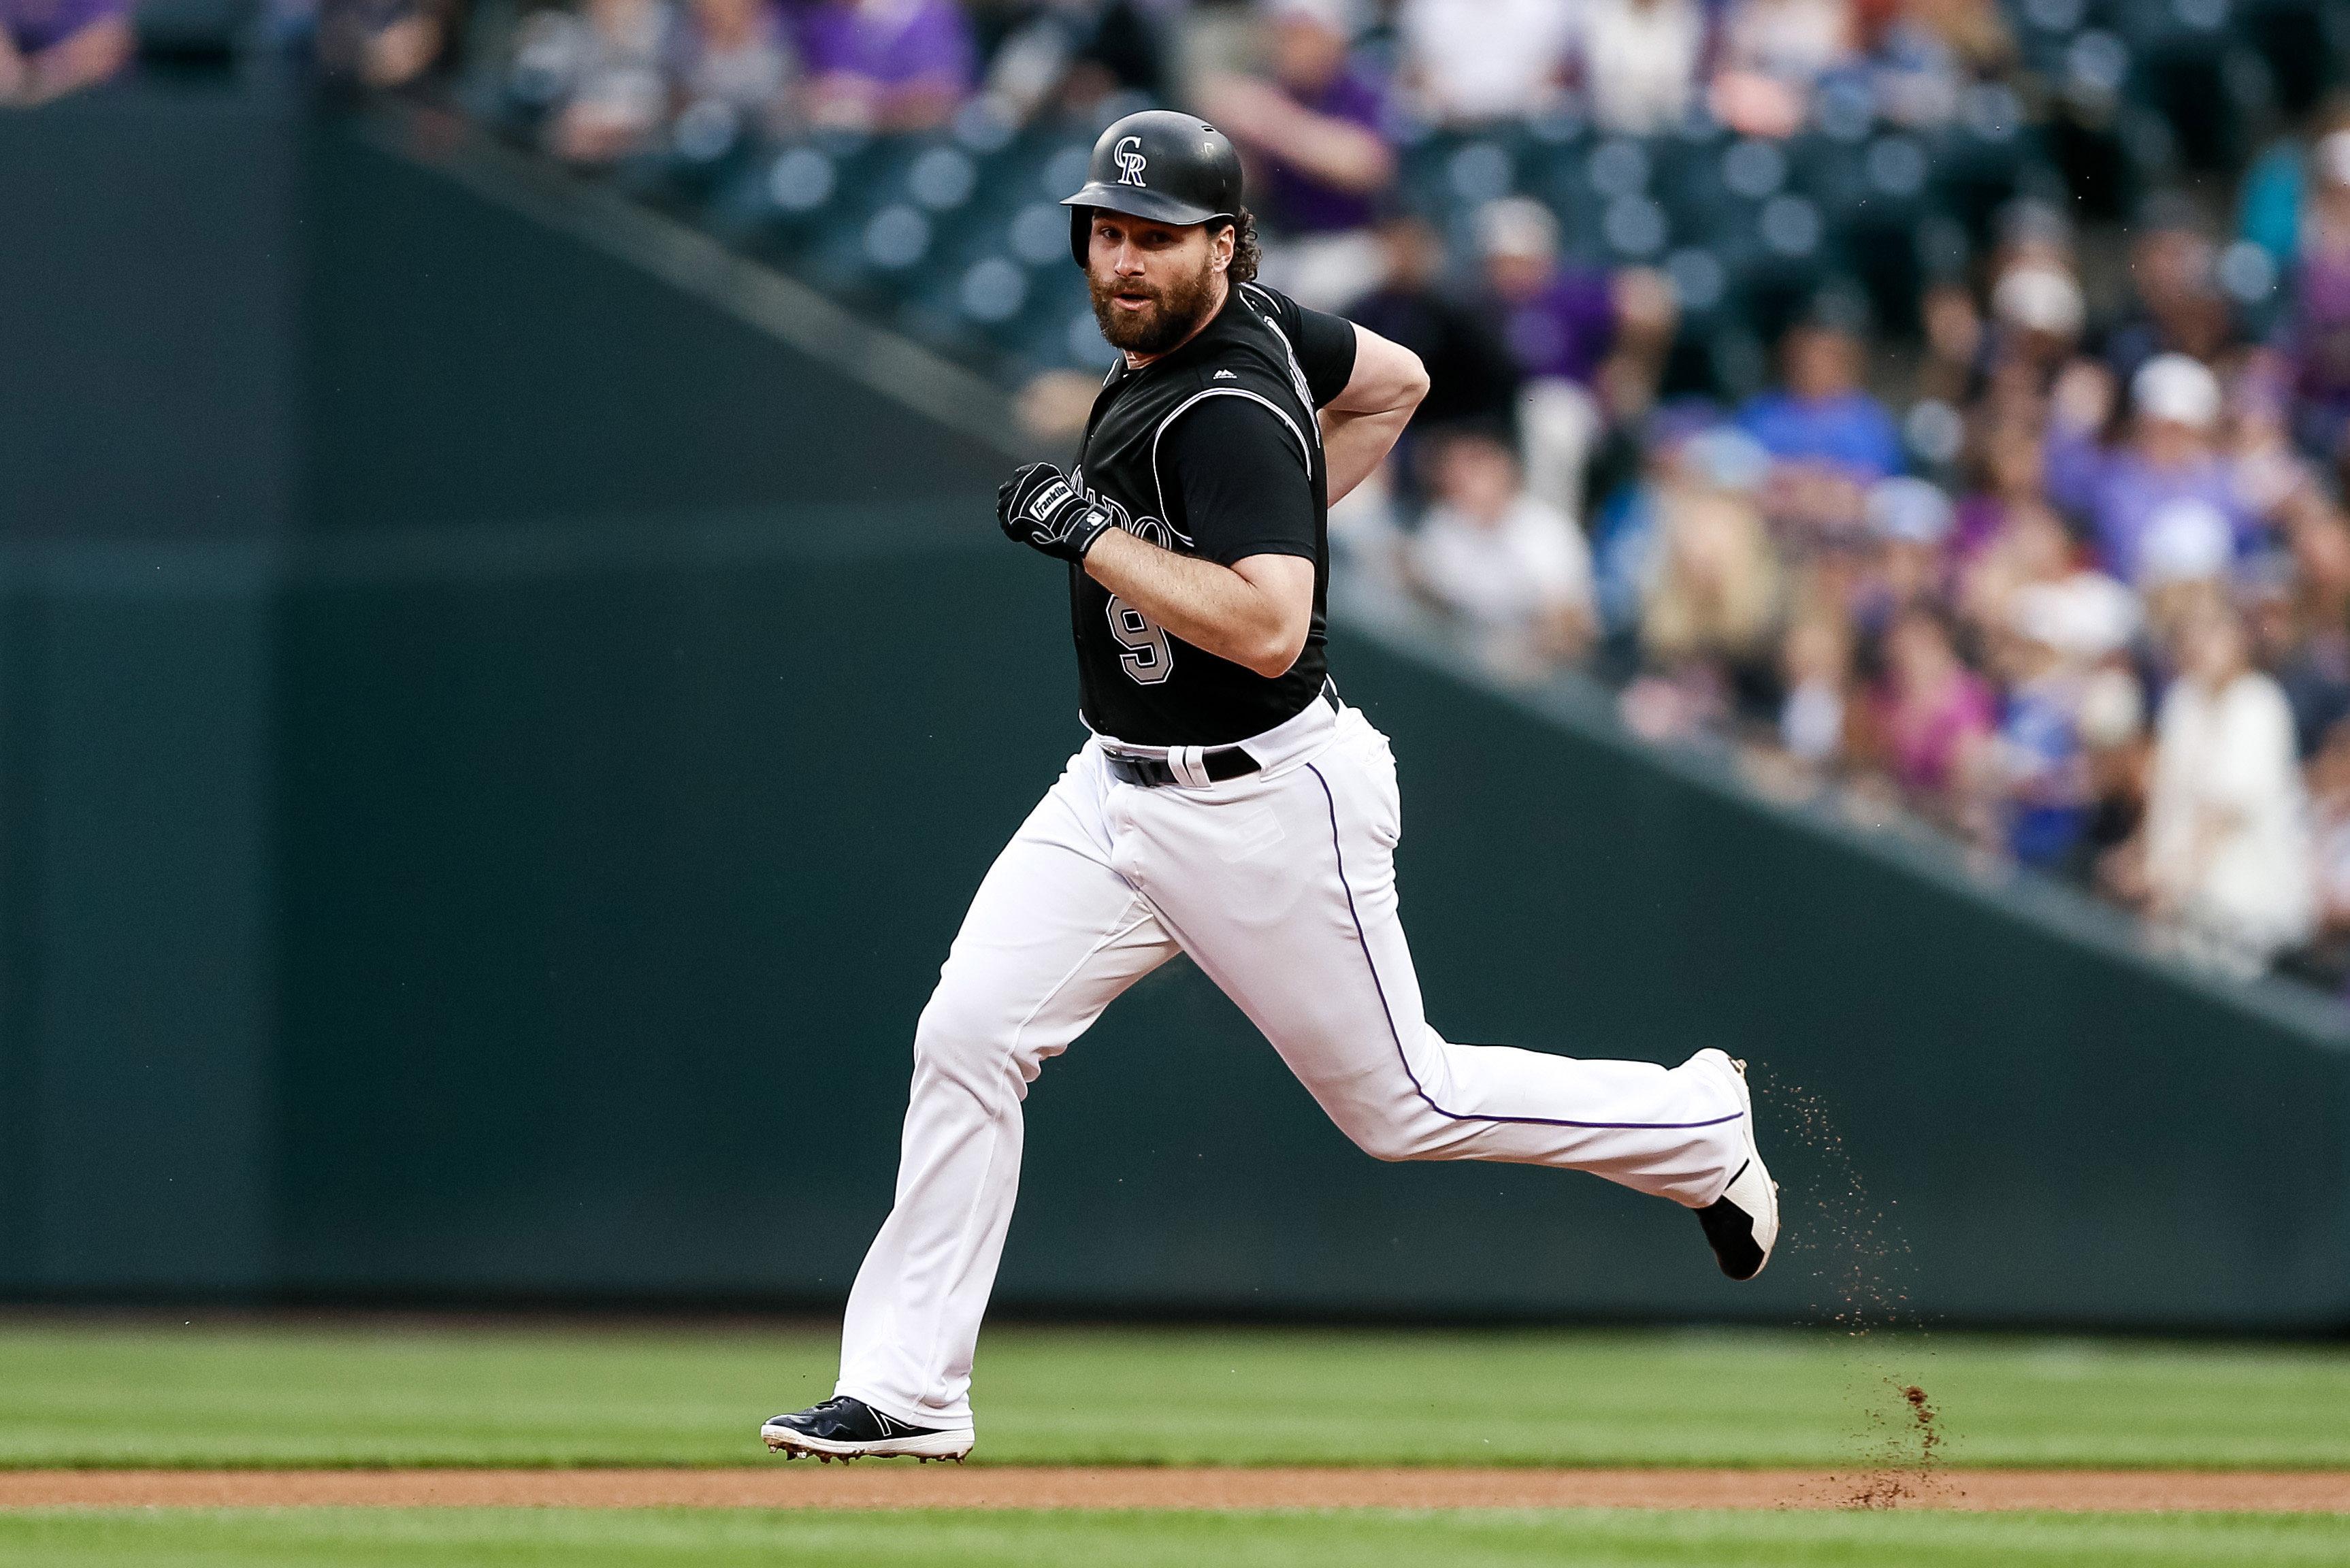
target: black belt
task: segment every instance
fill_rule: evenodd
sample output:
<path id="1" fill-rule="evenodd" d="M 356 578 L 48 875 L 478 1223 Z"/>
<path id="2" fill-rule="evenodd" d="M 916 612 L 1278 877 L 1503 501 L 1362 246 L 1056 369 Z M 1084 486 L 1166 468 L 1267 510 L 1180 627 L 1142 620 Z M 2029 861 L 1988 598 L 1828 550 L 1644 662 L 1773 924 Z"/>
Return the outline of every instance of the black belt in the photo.
<path id="1" fill-rule="evenodd" d="M 1107 753 L 1104 759 L 1112 774 L 1122 782 L 1144 787 L 1162 787 L 1181 783 L 1166 761 L 1149 757 L 1125 757 Z M 1203 753 L 1201 762 L 1210 782 L 1222 782 L 1258 772 L 1262 764 L 1241 746 L 1231 746 Z"/>
<path id="2" fill-rule="evenodd" d="M 1105 760 L 1113 775 L 1122 782 L 1143 787 L 1164 787 L 1182 783 L 1164 760 L 1149 757 L 1131 757 L 1106 753 Z M 1236 745 L 1204 752 L 1200 760 L 1209 782 L 1222 782 L 1259 772 L 1263 764 L 1243 747 Z M 1336 711 L 1340 707 L 1334 682 L 1326 682 L 1318 699 Z"/>

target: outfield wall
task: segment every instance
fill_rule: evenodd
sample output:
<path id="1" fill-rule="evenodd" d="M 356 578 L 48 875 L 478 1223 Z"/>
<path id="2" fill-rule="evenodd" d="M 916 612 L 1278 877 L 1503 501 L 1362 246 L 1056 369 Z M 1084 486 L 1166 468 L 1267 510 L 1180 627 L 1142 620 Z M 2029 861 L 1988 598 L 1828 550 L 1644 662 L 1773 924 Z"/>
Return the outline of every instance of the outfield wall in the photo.
<path id="1" fill-rule="evenodd" d="M 986 511 L 998 451 L 891 400 L 879 360 L 711 272 L 706 259 L 439 133 L 400 151 L 364 126 L 296 138 L 292 107 L 241 95 L 0 120 L 0 182 L 68 166 L 77 233 L 146 237 L 83 246 L 88 298 L 150 297 L 192 244 L 248 248 L 217 284 L 265 324 L 175 358 L 98 307 L 41 349 L 64 394 L 0 403 L 0 444 L 56 446 L 102 409 L 121 452 L 159 452 L 168 484 L 90 491 L 68 463 L 6 513 L 0 550 L 0 1289 L 15 1296 L 837 1301 L 888 1200 L 914 1015 L 985 863 L 1077 739 L 1055 575 L 996 537 Z M 1024 1198 L 1004 1263 L 1004 1298 L 1050 1309 L 1783 1318 L 1834 1316 L 1856 1257 L 1885 1299 L 1948 1321 L 2287 1327 L 2350 1325 L 2350 1048 L 2334 1016 L 2281 992 L 2187 978 L 2143 956 L 2069 894 L 1976 882 L 1939 851 L 1764 801 L 1706 763 L 1640 751 L 1573 693 L 1503 694 L 1464 677 L 1423 628 L 1358 615 L 1335 639 L 1341 683 L 1396 740 L 1408 808 L 1400 880 L 1433 1019 L 1453 1037 L 1665 1058 L 1726 1044 L 1817 1097 L 1841 1149 L 1766 1091 L 1763 1112 L 1802 1247 L 1754 1288 L 1721 1282 L 1688 1220 L 1598 1181 L 1517 1168 L 1378 1166 L 1347 1147 L 1230 1005 L 1182 963 L 1139 986 L 1033 1091 Z M 158 235 L 135 171 L 154 132 L 109 115 L 172 119 L 182 213 Z M 253 440 L 172 447 L 228 385 Z M 1874 1220 L 1856 1240 L 1820 1220 L 1819 1202 Z M 74 146 L 81 166 L 26 157 L 37 137 Z M 0 311 L 47 298 L 31 270 Z M 203 532 L 161 530 L 178 495 Z"/>

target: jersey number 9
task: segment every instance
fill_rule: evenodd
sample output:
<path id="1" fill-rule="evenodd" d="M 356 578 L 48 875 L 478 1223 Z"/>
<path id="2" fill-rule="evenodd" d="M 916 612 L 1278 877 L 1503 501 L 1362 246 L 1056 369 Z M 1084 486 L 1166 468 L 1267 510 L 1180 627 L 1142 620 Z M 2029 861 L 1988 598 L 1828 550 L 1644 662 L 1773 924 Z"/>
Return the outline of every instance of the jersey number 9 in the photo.
<path id="1" fill-rule="evenodd" d="M 1118 597 L 1112 596 L 1107 602 L 1107 621 L 1112 637 L 1121 645 L 1120 661 L 1128 676 L 1139 684 L 1154 685 L 1166 681 L 1171 674 L 1171 649 L 1166 633 Z"/>

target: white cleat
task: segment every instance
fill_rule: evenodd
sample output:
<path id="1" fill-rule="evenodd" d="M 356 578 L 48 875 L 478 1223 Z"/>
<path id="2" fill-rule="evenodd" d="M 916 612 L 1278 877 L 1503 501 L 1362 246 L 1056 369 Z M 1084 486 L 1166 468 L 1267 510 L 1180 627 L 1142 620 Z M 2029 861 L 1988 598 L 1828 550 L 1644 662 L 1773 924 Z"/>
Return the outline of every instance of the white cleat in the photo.
<path id="1" fill-rule="evenodd" d="M 1756 1142 L 1751 1092 L 1743 1062 L 1711 1048 L 1696 1053 L 1687 1064 L 1705 1066 L 1719 1073 L 1732 1088 L 1743 1113 L 1740 1125 L 1745 1157 L 1719 1199 L 1696 1212 L 1722 1272 L 1735 1281 L 1755 1278 L 1766 1264 L 1777 1240 L 1780 1225 L 1778 1189 L 1762 1161 Z"/>

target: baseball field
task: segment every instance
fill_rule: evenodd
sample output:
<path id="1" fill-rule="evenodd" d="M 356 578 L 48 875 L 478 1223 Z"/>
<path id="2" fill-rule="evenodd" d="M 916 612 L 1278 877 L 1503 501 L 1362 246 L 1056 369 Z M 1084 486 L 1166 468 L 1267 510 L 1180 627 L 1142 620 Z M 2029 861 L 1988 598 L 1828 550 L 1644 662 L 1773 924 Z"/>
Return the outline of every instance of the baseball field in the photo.
<path id="1" fill-rule="evenodd" d="M 1814 1332 L 994 1328 L 982 1345 L 980 1447 L 970 1466 L 782 1464 L 758 1449 L 757 1421 L 828 1392 L 835 1343 L 829 1325 L 378 1319 L 16 1321 L 0 1325 L 0 1562 L 49 1564 L 411 1564 L 1057 1563 L 2273 1564 L 2350 1562 L 2350 1347 Z"/>

